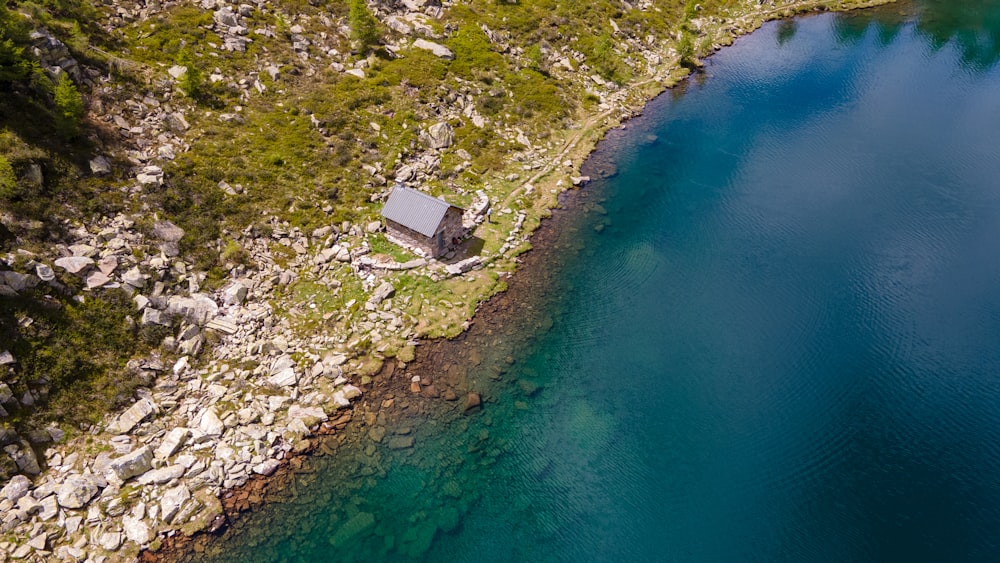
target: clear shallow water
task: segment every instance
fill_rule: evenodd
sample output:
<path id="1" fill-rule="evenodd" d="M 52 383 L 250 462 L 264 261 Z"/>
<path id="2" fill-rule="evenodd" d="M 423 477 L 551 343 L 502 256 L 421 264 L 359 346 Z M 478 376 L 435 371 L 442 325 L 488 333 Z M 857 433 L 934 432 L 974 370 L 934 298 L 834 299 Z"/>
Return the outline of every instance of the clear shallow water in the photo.
<path id="1" fill-rule="evenodd" d="M 414 560 L 461 561 L 677 560 L 696 561 L 995 560 L 1000 548 L 1000 71 L 996 68 L 1000 2 L 924 2 L 860 15 L 812 17 L 768 26 L 712 58 L 704 78 L 652 102 L 642 118 L 608 137 L 591 166 L 615 165 L 618 175 L 589 185 L 584 210 L 565 226 L 534 299 L 505 329 L 471 336 L 454 366 L 488 401 L 482 413 L 462 417 L 449 402 L 384 425 L 388 432 L 413 436 L 416 447 L 397 451 L 367 439 L 332 456 L 316 456 L 282 501 L 242 520 L 202 558 L 224 561 Z"/>

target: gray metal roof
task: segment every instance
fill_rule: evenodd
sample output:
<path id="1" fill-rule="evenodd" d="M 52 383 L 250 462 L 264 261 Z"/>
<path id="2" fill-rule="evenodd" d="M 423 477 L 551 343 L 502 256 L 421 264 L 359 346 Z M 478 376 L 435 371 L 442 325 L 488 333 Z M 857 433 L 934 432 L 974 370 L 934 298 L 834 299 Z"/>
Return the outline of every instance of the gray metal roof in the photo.
<path id="1" fill-rule="evenodd" d="M 449 208 L 454 206 L 440 199 L 431 196 L 414 189 L 399 185 L 395 185 L 381 213 L 387 219 L 399 223 L 428 237 L 433 236 Z"/>

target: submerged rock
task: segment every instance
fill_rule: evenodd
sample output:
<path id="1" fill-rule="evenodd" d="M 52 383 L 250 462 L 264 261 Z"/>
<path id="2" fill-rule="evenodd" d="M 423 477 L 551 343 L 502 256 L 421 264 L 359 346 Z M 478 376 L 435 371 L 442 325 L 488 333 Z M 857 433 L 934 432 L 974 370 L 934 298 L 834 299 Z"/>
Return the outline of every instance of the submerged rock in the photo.
<path id="1" fill-rule="evenodd" d="M 375 518 L 373 514 L 366 512 L 359 512 L 342 526 L 329 540 L 330 544 L 336 547 L 342 547 L 375 524 Z"/>

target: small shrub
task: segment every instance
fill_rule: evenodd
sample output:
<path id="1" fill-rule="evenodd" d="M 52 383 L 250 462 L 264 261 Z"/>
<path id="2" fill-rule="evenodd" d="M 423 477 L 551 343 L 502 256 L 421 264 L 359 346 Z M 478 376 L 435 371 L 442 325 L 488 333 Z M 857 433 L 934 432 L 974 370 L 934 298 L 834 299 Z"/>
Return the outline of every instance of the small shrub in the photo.
<path id="1" fill-rule="evenodd" d="M 56 124 L 59 131 L 67 138 L 71 139 L 76 137 L 79 133 L 80 122 L 84 113 L 84 108 L 82 98 L 74 83 L 66 73 L 61 73 L 56 83 L 54 94 L 56 113 Z"/>
<path id="2" fill-rule="evenodd" d="M 16 187 L 16 177 L 12 168 L 8 160 L 0 154 L 0 199 L 5 200 L 9 199 L 14 196 Z"/>
<path id="3" fill-rule="evenodd" d="M 364 53 L 369 52 L 372 46 L 377 45 L 380 39 L 378 28 L 378 23 L 374 16 L 370 13 L 364 0 L 350 0 L 348 18 L 349 26 L 351 30 L 351 38 L 359 44 L 360 50 Z"/>

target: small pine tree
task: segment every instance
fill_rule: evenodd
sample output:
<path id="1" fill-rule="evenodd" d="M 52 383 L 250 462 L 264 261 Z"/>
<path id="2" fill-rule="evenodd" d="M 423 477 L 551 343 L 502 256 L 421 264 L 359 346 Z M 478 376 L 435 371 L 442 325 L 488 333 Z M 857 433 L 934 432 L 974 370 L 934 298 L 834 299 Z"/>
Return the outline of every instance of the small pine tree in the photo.
<path id="1" fill-rule="evenodd" d="M 83 100 L 76 86 L 66 73 L 60 73 L 54 91 L 57 128 L 68 138 L 72 139 L 78 135 L 80 122 L 84 114 Z"/>
<path id="2" fill-rule="evenodd" d="M 12 167 L 9 162 L 4 156 L 0 155 L 0 200 L 4 200 L 9 199 L 14 196 L 16 188 L 16 177 Z"/>
<path id="3" fill-rule="evenodd" d="M 380 40 L 380 36 L 378 30 L 378 22 L 368 9 L 365 0 L 350 0 L 348 19 L 352 39 L 360 44 L 360 50 L 363 52 L 368 52 L 372 46 L 378 44 Z"/>
<path id="4" fill-rule="evenodd" d="M 0 84 L 23 80 L 30 76 L 33 66 L 31 61 L 25 57 L 23 44 L 26 39 L 24 36 L 23 23 L 0 2 Z"/>
<path id="5" fill-rule="evenodd" d="M 195 99 L 199 98 L 203 94 L 204 82 L 204 78 L 202 72 L 193 62 L 192 58 L 186 50 L 181 55 L 178 60 L 178 65 L 186 67 L 186 72 L 179 78 L 179 88 L 189 97 Z"/>

